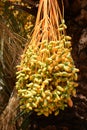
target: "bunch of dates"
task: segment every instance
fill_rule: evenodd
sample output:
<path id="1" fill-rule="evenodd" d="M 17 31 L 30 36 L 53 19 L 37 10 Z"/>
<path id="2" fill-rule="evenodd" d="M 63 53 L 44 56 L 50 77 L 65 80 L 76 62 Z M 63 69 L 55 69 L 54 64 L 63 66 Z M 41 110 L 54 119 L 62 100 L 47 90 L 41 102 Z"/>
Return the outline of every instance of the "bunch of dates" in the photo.
<path id="1" fill-rule="evenodd" d="M 62 110 L 69 105 L 70 106 L 74 105 L 71 99 L 72 96 L 75 96 L 76 92 L 76 88 L 78 85 L 77 81 L 78 77 L 77 73 L 80 71 L 75 67 L 74 62 L 71 55 L 71 37 L 62 35 L 61 39 L 57 41 L 50 41 L 44 40 L 40 42 L 38 42 L 36 46 L 33 43 L 28 46 L 26 50 L 21 57 L 21 61 L 20 65 L 17 66 L 18 70 L 16 73 L 17 75 L 16 90 L 17 88 L 19 99 L 20 97 L 20 109 L 24 110 L 26 112 L 34 111 L 38 114 L 36 115 L 43 115 L 48 116 L 53 113 L 55 114 L 53 115 L 58 115 L 59 111 Z"/>

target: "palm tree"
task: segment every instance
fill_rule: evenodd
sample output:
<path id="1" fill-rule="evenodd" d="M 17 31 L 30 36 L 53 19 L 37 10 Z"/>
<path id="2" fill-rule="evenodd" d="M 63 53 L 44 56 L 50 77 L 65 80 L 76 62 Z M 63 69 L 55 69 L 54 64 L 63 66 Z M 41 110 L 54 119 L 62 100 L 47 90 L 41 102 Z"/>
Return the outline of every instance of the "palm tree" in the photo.
<path id="1" fill-rule="evenodd" d="M 86 113 L 87 106 L 87 99 L 86 84 L 84 84 L 84 79 L 83 72 L 82 70 L 84 69 L 83 64 L 79 59 L 78 54 L 76 48 L 76 43 L 73 47 L 72 53 L 76 63 L 77 63 L 78 67 L 80 66 L 83 67 L 81 71 L 79 74 L 79 86 L 77 89 L 77 96 L 72 100 L 74 100 L 74 104 L 73 108 L 69 109 L 69 108 L 64 111 L 65 112 L 60 112 L 60 114 L 58 118 L 52 116 L 47 119 L 42 116 L 38 117 L 34 113 L 29 115 L 23 115 L 23 113 L 20 113 L 19 109 L 17 109 L 19 102 L 17 96 L 17 94 L 15 88 L 16 74 L 15 76 L 16 70 L 16 66 L 20 61 L 20 57 L 27 42 L 28 41 L 29 42 L 31 36 L 30 35 L 31 31 L 33 28 L 33 26 L 30 27 L 32 28 L 28 28 L 31 23 L 35 23 L 35 18 L 30 18 L 29 15 L 37 17 L 36 16 L 37 11 L 38 3 L 39 0 L 23 0 L 20 2 L 14 0 L 14 2 L 11 0 L 1 0 L 0 3 L 0 129 L 3 130 L 19 130 L 19 125 L 20 127 L 22 123 L 22 126 L 23 130 L 30 129 L 29 127 L 31 126 L 31 129 L 36 129 L 37 127 L 37 122 L 41 119 L 40 125 L 42 125 L 48 121 L 52 121 L 53 119 L 57 124 L 59 121 L 60 125 L 63 120 L 63 118 L 67 125 L 67 121 L 69 124 L 72 119 L 73 121 L 77 119 L 81 121 L 82 123 L 87 121 L 87 111 Z M 69 10 L 71 6 L 69 4 L 75 5 L 75 1 L 74 2 L 73 2 L 69 0 L 64 0 Z M 75 37 L 75 31 L 79 32 L 78 31 L 78 27 L 76 30 L 76 28 L 72 30 L 73 37 L 74 35 Z M 75 22 L 74 24 L 70 26 L 71 28 L 71 26 L 76 27 Z M 71 18 L 71 23 L 73 19 L 72 16 L 68 16 Z M 77 39 L 71 39 L 76 42 L 77 42 Z M 80 4 L 81 5 L 78 0 L 76 0 L 76 2 Z M 31 123 L 30 117 L 33 121 Z M 71 30 L 67 30 L 70 32 L 71 34 Z M 50 129 L 52 128 L 48 127 L 46 128 Z M 81 107 L 82 104 L 83 110 Z M 29 21 L 33 22 L 29 23 Z M 31 125 L 29 125 L 30 121 Z M 66 22 L 69 24 L 70 24 L 70 23 Z M 67 29 L 72 29 L 70 28 L 69 28 Z M 53 128 L 55 129 L 56 128 L 52 127 Z M 67 21 L 70 19 L 66 20 Z"/>

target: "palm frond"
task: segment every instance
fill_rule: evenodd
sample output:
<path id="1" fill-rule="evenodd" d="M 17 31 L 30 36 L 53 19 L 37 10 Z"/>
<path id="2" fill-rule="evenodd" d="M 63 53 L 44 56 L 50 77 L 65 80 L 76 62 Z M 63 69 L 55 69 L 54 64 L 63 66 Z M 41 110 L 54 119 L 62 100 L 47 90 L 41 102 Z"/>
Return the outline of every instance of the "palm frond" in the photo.
<path id="1" fill-rule="evenodd" d="M 1 87 L 0 92 L 0 96 L 2 99 L 0 102 L 0 104 L 4 104 L 2 105 L 0 105 L 0 113 L 5 109 L 7 102 L 8 99 L 9 101 L 9 98 L 14 87 L 15 83 L 15 78 L 16 66 L 20 60 L 20 55 L 22 54 L 23 48 L 23 47 L 27 41 L 26 39 L 19 35 L 15 33 L 9 28 L 6 25 L 3 21 L 3 20 L 0 19 L 0 89 Z"/>

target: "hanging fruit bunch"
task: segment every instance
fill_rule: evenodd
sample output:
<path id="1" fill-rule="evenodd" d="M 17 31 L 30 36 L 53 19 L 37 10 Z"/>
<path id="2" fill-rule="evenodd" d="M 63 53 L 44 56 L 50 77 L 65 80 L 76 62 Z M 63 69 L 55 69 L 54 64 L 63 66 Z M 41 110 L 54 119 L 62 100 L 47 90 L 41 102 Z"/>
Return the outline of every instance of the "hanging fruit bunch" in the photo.
<path id="1" fill-rule="evenodd" d="M 66 27 L 65 23 L 60 10 L 59 5 L 56 0 L 40 0 L 36 22 L 35 28 L 30 42 L 26 47 L 22 56 L 21 57 L 21 63 L 16 67 L 18 68 L 17 77 L 16 87 L 18 91 L 18 95 L 20 98 L 20 108 L 26 112 L 35 111 L 38 115 L 42 115 L 48 116 L 53 113 L 56 115 L 59 113 L 59 110 L 64 110 L 64 108 L 68 106 L 66 105 L 72 106 L 73 104 L 71 97 L 75 95 L 76 91 L 76 88 L 78 85 L 76 81 L 78 76 L 77 77 L 77 73 L 79 70 L 75 67 L 74 62 L 71 55 L 71 37 L 66 35 L 65 31 Z"/>

